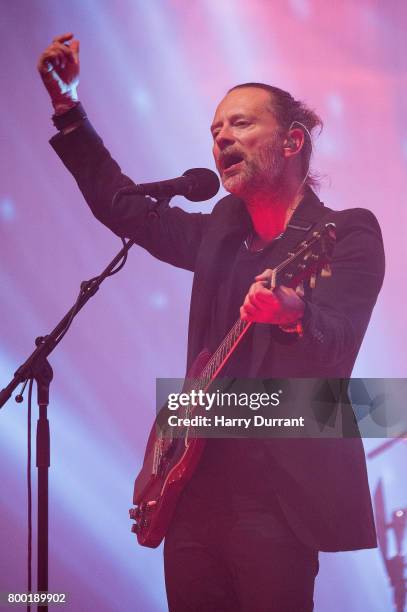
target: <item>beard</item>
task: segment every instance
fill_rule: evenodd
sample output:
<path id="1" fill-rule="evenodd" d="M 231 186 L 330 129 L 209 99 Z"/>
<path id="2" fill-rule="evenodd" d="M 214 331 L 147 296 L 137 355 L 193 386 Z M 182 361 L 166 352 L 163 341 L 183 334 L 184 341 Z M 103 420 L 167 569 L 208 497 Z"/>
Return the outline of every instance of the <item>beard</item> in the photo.
<path id="1" fill-rule="evenodd" d="M 222 184 L 227 191 L 243 199 L 247 199 L 263 193 L 269 195 L 277 195 L 284 191 L 285 182 L 284 178 L 285 160 L 282 154 L 281 142 L 282 140 L 280 135 L 276 135 L 272 142 L 262 146 L 251 159 L 244 158 L 240 167 L 230 173 L 222 176 Z"/>

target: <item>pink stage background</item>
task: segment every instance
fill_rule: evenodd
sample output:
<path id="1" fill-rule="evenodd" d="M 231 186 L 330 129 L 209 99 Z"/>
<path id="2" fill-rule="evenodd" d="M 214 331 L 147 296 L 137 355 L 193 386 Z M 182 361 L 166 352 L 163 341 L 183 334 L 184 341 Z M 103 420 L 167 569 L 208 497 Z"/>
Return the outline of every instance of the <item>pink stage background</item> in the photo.
<path id="1" fill-rule="evenodd" d="M 80 281 L 96 275 L 120 247 L 120 241 L 92 217 L 75 184 L 46 142 L 53 134 L 50 105 L 35 68 L 38 55 L 56 34 L 72 30 L 82 43 L 80 97 L 90 118 L 127 174 L 139 182 L 175 177 L 191 166 L 213 167 L 209 127 L 216 104 L 228 88 L 240 82 L 261 81 L 283 87 L 315 108 L 325 120 L 325 129 L 316 144 L 314 166 L 325 176 L 320 197 L 333 208 L 367 207 L 377 215 L 384 234 L 388 273 L 353 375 L 367 377 L 406 377 L 406 305 L 407 81 L 406 2 L 299 0 L 178 0 L 69 0 L 1 0 L 1 92 L 0 275 L 1 301 L 0 388 L 6 384 L 16 368 L 32 350 L 34 338 L 49 331 L 75 300 Z M 135 246 L 123 271 L 108 281 L 80 315 L 51 359 L 55 374 L 49 412 L 52 436 L 52 465 L 50 479 L 50 591 L 68 591 L 72 610 L 133 610 L 147 612 L 166 610 L 161 550 L 147 550 L 137 546 L 126 514 L 153 414 L 155 378 L 184 375 L 187 319 L 191 274 L 163 265 Z M 0 413 L 0 591 L 26 591 L 26 405 L 10 401 Z M 321 568 L 316 588 L 316 611 L 381 612 L 392 610 L 391 596 L 378 550 L 321 556 Z M 381 476 L 384 480 L 389 511 L 407 504 L 406 470 L 407 446 L 401 443 L 368 464 L 372 490 Z M 192 205 L 181 199 L 178 204 L 189 210 L 210 210 L 214 203 Z M 366 440 L 368 451 L 381 440 Z"/>

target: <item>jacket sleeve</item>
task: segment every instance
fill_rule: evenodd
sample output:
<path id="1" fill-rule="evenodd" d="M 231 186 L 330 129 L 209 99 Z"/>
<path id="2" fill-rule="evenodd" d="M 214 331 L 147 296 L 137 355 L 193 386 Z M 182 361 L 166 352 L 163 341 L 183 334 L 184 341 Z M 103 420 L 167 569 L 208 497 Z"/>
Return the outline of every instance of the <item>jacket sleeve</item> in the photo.
<path id="1" fill-rule="evenodd" d="M 188 213 L 177 207 L 169 207 L 167 200 L 158 203 L 147 196 L 132 194 L 117 197 L 113 205 L 114 196 L 121 188 L 135 184 L 122 173 L 120 167 L 111 156 L 89 121 L 85 120 L 79 127 L 65 135 L 58 134 L 51 139 L 50 143 L 64 164 L 74 177 L 86 201 L 95 217 L 120 237 L 134 239 L 138 245 L 146 249 L 157 258 L 178 267 L 193 271 L 205 226 L 209 215 L 198 213 Z"/>
<path id="2" fill-rule="evenodd" d="M 338 364 L 349 356 L 357 354 L 368 324 L 375 303 L 383 282 L 385 264 L 383 243 L 379 225 L 374 215 L 366 209 L 353 209 L 338 213 L 337 232 L 337 242 L 335 247 L 331 266 L 332 274 L 330 278 L 320 278 L 306 303 L 306 307 L 303 322 L 304 333 L 300 341 L 312 356 L 312 360 L 327 366 Z"/>

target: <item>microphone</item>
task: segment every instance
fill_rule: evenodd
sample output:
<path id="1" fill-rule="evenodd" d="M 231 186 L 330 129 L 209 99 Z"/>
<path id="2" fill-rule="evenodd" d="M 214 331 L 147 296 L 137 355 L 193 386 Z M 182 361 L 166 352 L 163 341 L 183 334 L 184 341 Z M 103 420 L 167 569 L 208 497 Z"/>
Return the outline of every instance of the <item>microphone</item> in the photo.
<path id="1" fill-rule="evenodd" d="M 136 193 L 143 195 L 148 195 L 157 199 L 170 198 L 177 195 L 181 195 L 191 201 L 195 202 L 207 200 L 215 196 L 220 187 L 219 177 L 214 172 L 205 168 L 193 168 L 184 172 L 182 176 L 172 179 L 149 183 L 137 184 L 120 189 L 115 196 Z"/>

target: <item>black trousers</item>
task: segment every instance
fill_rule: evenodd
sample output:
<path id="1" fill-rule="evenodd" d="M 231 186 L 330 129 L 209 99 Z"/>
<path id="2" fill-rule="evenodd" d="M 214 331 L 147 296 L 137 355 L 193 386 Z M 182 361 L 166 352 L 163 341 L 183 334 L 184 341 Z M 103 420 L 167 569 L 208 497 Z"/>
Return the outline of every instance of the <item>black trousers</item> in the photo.
<path id="1" fill-rule="evenodd" d="M 166 538 L 164 548 L 165 575 L 169 612 L 311 612 L 313 608 L 314 581 L 319 569 L 318 552 L 308 548 L 298 541 L 287 525 L 277 504 L 273 509 L 244 505 L 234 509 L 203 505 L 197 507 L 195 499 L 189 503 L 183 503 Z"/>

